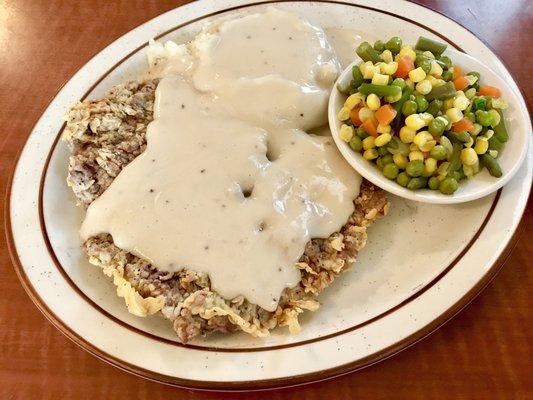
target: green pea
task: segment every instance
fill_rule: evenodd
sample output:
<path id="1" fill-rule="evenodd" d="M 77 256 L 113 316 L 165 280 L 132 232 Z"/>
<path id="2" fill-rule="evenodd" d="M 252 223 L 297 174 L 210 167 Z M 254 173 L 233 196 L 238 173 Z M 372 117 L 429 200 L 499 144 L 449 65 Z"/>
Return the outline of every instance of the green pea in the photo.
<path id="1" fill-rule="evenodd" d="M 384 44 L 381 40 L 377 40 L 374 44 L 374 46 L 373 46 L 375 50 L 381 53 L 382 52 L 385 50 L 385 42 Z"/>
<path id="2" fill-rule="evenodd" d="M 356 131 L 356 135 L 362 140 L 369 136 L 369 135 L 362 127 L 358 127 Z"/>
<path id="3" fill-rule="evenodd" d="M 405 187 L 407 186 L 411 178 L 404 172 L 400 172 L 402 173 L 399 173 L 396 179 L 396 181 L 400 186 Z"/>
<path id="4" fill-rule="evenodd" d="M 352 150 L 356 152 L 360 152 L 362 148 L 362 142 L 361 138 L 356 135 L 353 135 L 352 139 L 350 140 L 349 145 L 352 149 Z"/>
<path id="5" fill-rule="evenodd" d="M 451 71 L 447 70 L 445 70 L 444 72 L 443 70 L 442 76 L 441 76 L 443 80 L 447 82 L 451 80 L 453 76 L 453 73 Z"/>
<path id="6" fill-rule="evenodd" d="M 449 174 L 449 177 L 454 179 L 458 182 L 464 178 L 464 173 L 462 173 L 462 169 L 461 169 L 454 171 Z"/>
<path id="7" fill-rule="evenodd" d="M 423 177 L 415 177 L 410 180 L 407 186 L 407 188 L 411 190 L 415 190 L 423 188 L 427 185 L 427 178 Z"/>
<path id="8" fill-rule="evenodd" d="M 476 122 L 476 118 L 474 113 L 470 111 L 464 113 L 464 117 L 468 118 L 471 121 L 475 123 Z"/>
<path id="9" fill-rule="evenodd" d="M 451 68 L 452 64 L 452 60 L 448 57 L 444 55 L 443 55 L 439 57 L 439 60 L 444 63 L 447 69 Z"/>
<path id="10" fill-rule="evenodd" d="M 430 123 L 428 127 L 428 131 L 434 136 L 441 136 L 443 133 L 447 125 L 447 121 L 443 118 L 439 117 L 433 119 Z"/>
<path id="11" fill-rule="evenodd" d="M 391 85 L 400 87 L 403 90 L 405 88 L 406 84 L 404 79 L 402 78 L 396 78 L 392 81 Z"/>
<path id="12" fill-rule="evenodd" d="M 406 167 L 406 173 L 412 177 L 419 177 L 423 174 L 424 170 L 424 163 L 420 160 L 411 160 L 413 161 L 409 161 Z"/>
<path id="13" fill-rule="evenodd" d="M 439 179 L 437 177 L 433 176 L 429 178 L 428 185 L 431 190 L 435 190 L 439 189 L 440 183 Z"/>
<path id="14" fill-rule="evenodd" d="M 487 100 L 485 97 L 481 96 L 479 97 L 474 97 L 471 102 L 473 111 L 474 110 L 485 110 L 485 109 L 487 106 Z"/>
<path id="15" fill-rule="evenodd" d="M 393 163 L 389 163 L 384 166 L 383 171 L 384 176 L 392 180 L 396 179 L 399 173 L 399 168 Z"/>
<path id="16" fill-rule="evenodd" d="M 417 63 L 418 67 L 422 68 L 425 73 L 428 74 L 431 70 L 431 61 L 430 61 L 427 59 L 422 59 Z"/>
<path id="17" fill-rule="evenodd" d="M 493 122 L 493 118 L 491 114 L 487 111 L 479 110 L 478 109 L 475 113 L 477 123 L 485 127 L 491 126 Z"/>
<path id="18" fill-rule="evenodd" d="M 420 95 L 416 95 L 415 97 L 415 101 L 417 105 L 417 110 L 419 113 L 424 112 L 426 111 L 429 105 L 428 101 L 426 100 L 424 96 Z"/>
<path id="19" fill-rule="evenodd" d="M 406 100 L 402 107 L 402 113 L 404 116 L 408 116 L 417 113 L 417 109 L 418 109 L 417 103 L 413 100 Z"/>
<path id="20" fill-rule="evenodd" d="M 458 181 L 453 178 L 448 177 L 441 181 L 439 185 L 439 189 L 441 193 L 449 195 L 453 194 L 457 189 L 458 187 Z"/>
<path id="21" fill-rule="evenodd" d="M 434 117 L 437 117 L 438 114 L 443 105 L 443 103 L 441 100 L 435 99 L 429 105 L 426 111 Z"/>
<path id="22" fill-rule="evenodd" d="M 393 160 L 393 156 L 387 152 L 387 154 L 382 156 L 381 159 L 382 159 L 382 163 L 385 167 L 385 165 L 395 162 Z M 378 152 L 379 154 L 379 150 L 378 148 Z"/>
<path id="23" fill-rule="evenodd" d="M 389 154 L 389 153 L 385 146 L 384 146 L 377 148 L 377 149 L 379 156 L 384 156 Z"/>
<path id="24" fill-rule="evenodd" d="M 377 167 L 381 170 L 383 170 L 384 165 L 381 157 L 380 157 L 375 160 Z"/>
<path id="25" fill-rule="evenodd" d="M 439 144 L 439 145 L 434 146 L 430 151 L 430 157 L 435 159 L 438 161 L 446 159 L 447 155 L 447 153 L 445 147 Z"/>
<path id="26" fill-rule="evenodd" d="M 402 39 L 398 37 L 392 37 L 385 45 L 386 49 L 390 51 L 395 55 L 399 53 L 401 49 L 402 45 Z"/>

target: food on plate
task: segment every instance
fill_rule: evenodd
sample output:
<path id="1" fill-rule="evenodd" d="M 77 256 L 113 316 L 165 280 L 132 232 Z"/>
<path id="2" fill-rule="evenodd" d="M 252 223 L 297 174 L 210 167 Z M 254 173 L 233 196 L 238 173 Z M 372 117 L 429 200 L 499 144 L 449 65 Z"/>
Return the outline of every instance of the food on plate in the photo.
<path id="1" fill-rule="evenodd" d="M 113 87 L 101 100 L 80 102 L 68 112 L 64 138 L 72 147 L 67 181 L 86 213 L 80 232 L 88 259 L 113 280 L 131 313 L 141 316 L 158 313 L 170 320 L 181 342 L 215 331 L 243 331 L 254 336 L 264 336 L 276 326 L 288 326 L 291 332 L 299 331 L 298 315 L 305 310 L 317 310 L 316 296 L 353 262 L 366 241 L 366 230 L 375 219 L 387 213 L 389 205 L 383 192 L 365 181 L 343 160 L 330 137 L 306 133 L 325 124 L 327 102 L 340 65 L 322 30 L 292 14 L 269 7 L 265 12 L 227 17 L 210 23 L 187 45 L 151 43 L 148 50 L 149 72 L 141 79 Z"/>
<path id="2" fill-rule="evenodd" d="M 338 119 L 343 122 L 338 135 L 356 152 L 379 168 L 385 177 L 411 190 L 429 188 L 451 196 L 457 189 L 461 180 L 474 177 L 484 166 L 493 177 L 501 177 L 503 173 L 497 159 L 509 137 L 505 124 L 503 112 L 507 105 L 498 88 L 484 84 L 479 73 L 475 71 L 464 71 L 444 54 L 446 45 L 424 37 L 419 38 L 414 48 L 404 44 L 401 38 L 393 37 L 386 42 L 378 41 L 373 45 L 363 41 L 355 51 L 363 62 L 352 69 L 352 79 L 346 87 L 337 87 L 347 97 L 343 106 L 338 112 Z"/>

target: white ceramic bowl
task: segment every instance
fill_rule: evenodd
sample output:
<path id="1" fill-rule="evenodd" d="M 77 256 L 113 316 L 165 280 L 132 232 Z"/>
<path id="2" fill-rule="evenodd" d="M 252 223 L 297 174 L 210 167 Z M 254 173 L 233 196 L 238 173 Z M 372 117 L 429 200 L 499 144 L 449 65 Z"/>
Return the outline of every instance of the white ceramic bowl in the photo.
<path id="1" fill-rule="evenodd" d="M 508 102 L 509 108 L 504 111 L 505 122 L 510 137 L 498 159 L 503 171 L 503 176 L 499 178 L 492 177 L 485 168 L 471 179 L 462 180 L 457 191 L 452 195 L 445 195 L 437 191 L 426 189 L 413 191 L 403 187 L 385 177 L 375 164 L 364 159 L 361 154 L 353 151 L 346 142 L 340 139 L 339 134 L 341 123 L 337 118 L 337 114 L 347 97 L 334 88 L 330 97 L 328 113 L 329 123 L 334 140 L 342 154 L 352 167 L 368 180 L 385 190 L 399 196 L 416 201 L 431 203 L 446 204 L 466 202 L 486 196 L 503 186 L 512 178 L 525 158 L 531 134 L 531 125 L 528 110 L 522 106 L 518 96 L 507 84 L 503 79 L 490 69 L 475 59 L 461 52 L 448 48 L 445 53 L 466 71 L 477 71 L 481 74 L 482 82 L 500 88 L 503 98 Z M 361 61 L 356 61 L 343 71 L 336 82 L 344 86 L 351 80 L 351 67 Z"/>

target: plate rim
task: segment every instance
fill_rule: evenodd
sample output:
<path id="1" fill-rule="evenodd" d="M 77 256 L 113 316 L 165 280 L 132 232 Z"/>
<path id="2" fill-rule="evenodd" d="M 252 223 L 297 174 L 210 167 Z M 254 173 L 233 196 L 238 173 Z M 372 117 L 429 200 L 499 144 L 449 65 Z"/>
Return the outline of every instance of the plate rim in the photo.
<path id="1" fill-rule="evenodd" d="M 259 390 L 300 385 L 324 380 L 343 375 L 366 367 L 381 361 L 409 347 L 429 335 L 452 318 L 465 307 L 488 285 L 501 269 L 515 246 L 525 227 L 523 218 L 524 210 L 505 247 L 491 266 L 476 284 L 471 287 L 458 301 L 425 326 L 399 341 L 365 357 L 336 367 L 288 377 L 259 380 L 230 382 L 190 380 L 162 374 L 133 365 L 101 350 L 76 333 L 49 309 L 29 281 L 17 253 L 11 223 L 11 194 L 15 175 L 22 154 L 33 131 L 39 122 L 40 117 L 30 131 L 28 137 L 13 162 L 10 176 L 7 183 L 4 205 L 4 216 L 7 248 L 16 273 L 28 295 L 37 307 L 53 325 L 75 343 L 90 353 L 114 366 L 138 376 L 162 383 L 187 388 L 210 390 L 245 390 L 250 389 Z M 464 29 L 487 46 L 503 66 L 507 69 L 506 65 L 495 52 L 493 48 L 463 25 L 433 8 L 408 0 L 413 4 L 427 9 L 440 15 Z M 312 2 L 341 4 L 361 7 L 403 18 L 431 31 L 433 30 L 417 22 L 396 14 L 360 4 L 343 1 L 321 0 L 312 0 Z M 213 14 L 261 4 L 289 2 L 290 0 L 251 2 L 219 11 Z M 142 45 L 121 59 L 110 71 L 144 46 Z M 62 84 L 43 111 L 42 116 L 65 84 Z M 188 22 L 189 23 L 211 16 L 213 13 L 207 13 Z M 525 99 L 523 92 L 511 76 L 523 99 Z M 162 33 L 162 36 L 180 27 L 176 27 Z M 100 49 L 91 59 L 97 56 L 104 49 Z M 186 4 L 168 11 L 172 11 L 188 5 Z M 99 79 L 88 92 L 101 81 Z M 531 193 L 531 184 L 528 190 L 528 197 Z M 76 72 L 64 82 L 72 79 Z M 529 112 L 529 104 L 524 102 Z M 200 382 L 208 385 L 198 385 Z M 138 28 L 141 24 L 131 30 Z"/>

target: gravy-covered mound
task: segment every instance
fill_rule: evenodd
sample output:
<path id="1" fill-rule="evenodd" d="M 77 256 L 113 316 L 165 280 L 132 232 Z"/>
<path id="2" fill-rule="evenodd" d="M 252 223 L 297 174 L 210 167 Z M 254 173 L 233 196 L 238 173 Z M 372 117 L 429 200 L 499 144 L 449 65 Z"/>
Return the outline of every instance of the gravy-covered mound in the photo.
<path id="1" fill-rule="evenodd" d="M 208 25 L 189 45 L 152 44 L 149 54 L 151 69 L 145 81 L 117 87 L 102 101 L 80 103 L 70 111 L 65 135 L 73 146 L 68 179 L 81 203 L 89 207 L 80 232 L 91 260 L 114 279 L 131 312 L 141 316 L 160 311 L 171 320 L 182 342 L 212 330 L 230 331 L 238 328 L 260 337 L 279 324 L 297 329 L 297 315 L 304 309 L 316 309 L 314 298 L 341 270 L 345 269 L 365 242 L 367 224 L 387 210 L 387 202 L 382 193 L 369 186 L 359 195 L 361 179 L 343 160 L 329 137 L 319 137 L 303 132 L 326 124 L 326 104 L 339 64 L 322 31 L 291 14 L 270 8 L 266 12 L 221 20 Z"/>

